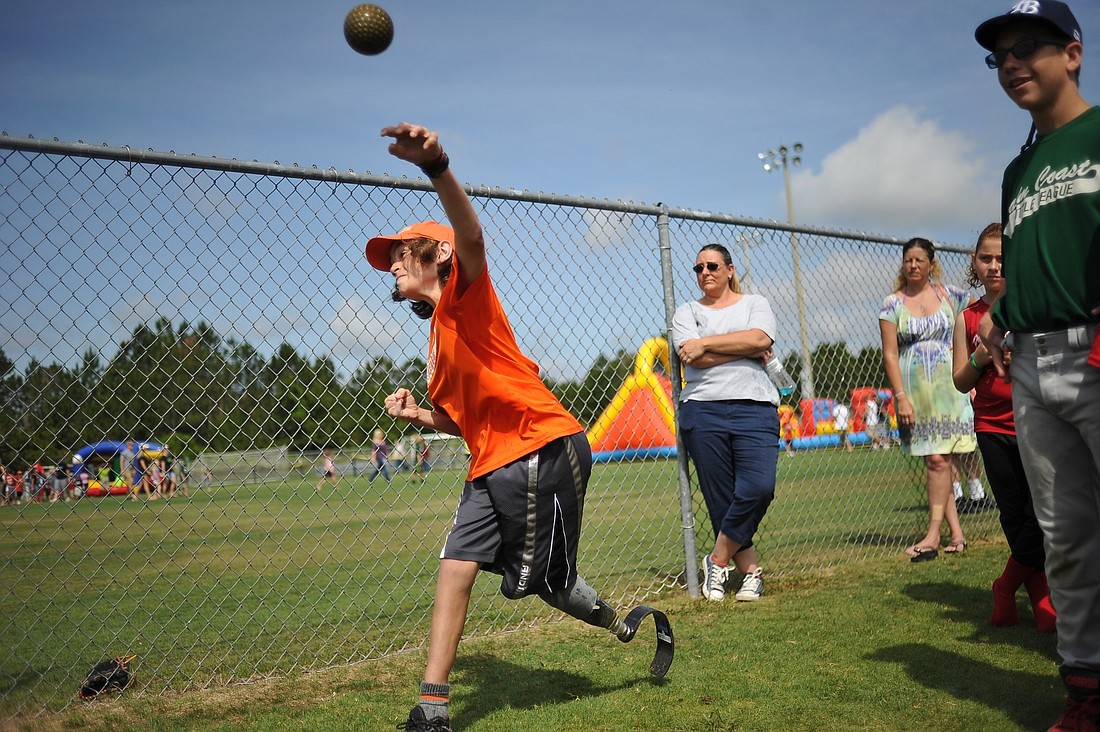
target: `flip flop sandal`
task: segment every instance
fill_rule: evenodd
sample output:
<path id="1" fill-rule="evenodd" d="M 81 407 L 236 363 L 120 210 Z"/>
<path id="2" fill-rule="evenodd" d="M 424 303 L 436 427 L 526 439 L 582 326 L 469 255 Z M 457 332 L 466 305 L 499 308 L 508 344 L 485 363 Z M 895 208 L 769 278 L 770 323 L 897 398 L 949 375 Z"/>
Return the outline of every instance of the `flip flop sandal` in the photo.
<path id="1" fill-rule="evenodd" d="M 938 551 L 936 548 L 922 545 L 920 546 L 914 547 L 914 554 L 910 556 L 910 561 L 914 563 L 928 561 L 935 559 L 938 555 Z"/>
<path id="2" fill-rule="evenodd" d="M 947 544 L 944 550 L 944 554 L 961 554 L 965 552 L 967 548 L 967 542 L 963 540 L 961 541 L 952 541 Z"/>

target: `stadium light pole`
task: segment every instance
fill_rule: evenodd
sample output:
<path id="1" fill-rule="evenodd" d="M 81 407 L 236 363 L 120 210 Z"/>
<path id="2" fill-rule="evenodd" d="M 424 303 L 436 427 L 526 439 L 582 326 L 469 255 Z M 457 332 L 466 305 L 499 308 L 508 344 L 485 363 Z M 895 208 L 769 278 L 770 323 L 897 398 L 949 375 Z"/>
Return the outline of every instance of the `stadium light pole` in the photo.
<path id="1" fill-rule="evenodd" d="M 762 242 L 762 237 L 758 231 L 746 232 L 735 239 L 740 245 L 742 253 L 743 268 L 741 272 L 740 280 L 742 285 L 742 289 L 746 292 L 751 292 L 751 287 L 750 278 L 751 274 L 750 253 L 750 247 L 754 245 Z"/>
<path id="2" fill-rule="evenodd" d="M 802 361 L 801 376 L 802 397 L 813 399 L 815 395 L 808 334 L 807 330 L 804 293 L 801 275 L 797 232 L 790 231 L 790 239 L 794 279 Z M 758 154 L 758 158 L 763 162 L 763 169 L 768 173 L 781 167 L 784 181 L 788 221 L 793 227 L 795 222 L 790 182 L 789 167 L 801 165 L 802 144 L 795 142 L 790 150 L 785 144 L 781 144 L 777 149 Z"/>

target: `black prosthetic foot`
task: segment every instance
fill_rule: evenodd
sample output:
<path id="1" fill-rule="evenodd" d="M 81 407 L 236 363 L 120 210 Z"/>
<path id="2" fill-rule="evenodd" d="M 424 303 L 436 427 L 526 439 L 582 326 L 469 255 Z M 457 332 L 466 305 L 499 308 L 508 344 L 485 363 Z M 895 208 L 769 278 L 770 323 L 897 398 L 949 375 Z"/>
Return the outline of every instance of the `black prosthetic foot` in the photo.
<path id="1" fill-rule="evenodd" d="M 658 678 L 665 677 L 673 661 L 674 655 L 674 637 L 668 618 L 664 613 L 645 605 L 640 605 L 629 613 L 623 621 L 629 630 L 629 634 L 617 636 L 621 642 L 629 642 L 633 639 L 640 624 L 646 617 L 652 615 L 655 623 L 657 642 L 655 656 L 649 667 L 650 674 Z"/>

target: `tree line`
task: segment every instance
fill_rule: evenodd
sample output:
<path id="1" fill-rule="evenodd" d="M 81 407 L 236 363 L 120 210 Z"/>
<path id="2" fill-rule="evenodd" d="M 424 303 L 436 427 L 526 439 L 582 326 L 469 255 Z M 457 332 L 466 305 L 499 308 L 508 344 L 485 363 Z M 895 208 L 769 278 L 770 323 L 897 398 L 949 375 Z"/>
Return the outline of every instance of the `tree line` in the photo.
<path id="1" fill-rule="evenodd" d="M 426 403 L 425 363 L 419 356 L 399 364 L 384 356 L 366 360 L 348 377 L 342 377 L 331 355 L 304 356 L 291 343 L 281 343 L 268 358 L 247 342 L 222 337 L 207 324 L 173 323 L 162 316 L 151 325 L 138 325 L 109 359 L 89 348 L 74 366 L 31 360 L 23 371 L 0 349 L 0 462 L 68 461 L 75 448 L 105 439 L 149 439 L 169 445 L 175 453 L 190 456 L 207 451 L 237 451 L 289 445 L 293 451 L 368 444 L 377 425 L 395 437 L 406 427 L 384 414 L 383 397 L 398 386 L 409 386 L 421 403 Z M 611 356 L 600 354 L 579 381 L 547 381 L 549 387 L 584 426 L 593 424 L 632 370 L 635 354 L 622 349 Z M 881 349 L 866 348 L 854 355 L 841 343 L 819 345 L 811 356 L 817 396 L 842 397 L 856 386 L 885 386 Z M 784 359 L 797 383 L 801 365 L 796 353 Z M 797 390 L 787 401 L 799 399 Z"/>

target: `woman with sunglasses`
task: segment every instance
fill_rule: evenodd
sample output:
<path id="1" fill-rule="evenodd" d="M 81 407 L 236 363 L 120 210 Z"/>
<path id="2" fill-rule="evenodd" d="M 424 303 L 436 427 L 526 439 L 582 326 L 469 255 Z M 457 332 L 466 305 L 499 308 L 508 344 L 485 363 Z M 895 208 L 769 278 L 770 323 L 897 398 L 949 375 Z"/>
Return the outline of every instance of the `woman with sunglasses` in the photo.
<path id="1" fill-rule="evenodd" d="M 684 387 L 681 394 L 679 429 L 688 453 L 694 463 L 715 536 L 714 546 L 704 561 L 704 595 L 712 601 L 723 601 L 730 572 L 735 568 L 743 576 L 736 600 L 753 601 L 761 596 L 763 584 L 753 537 L 774 496 L 779 442 L 778 392 L 763 367 L 774 344 L 776 321 L 767 298 L 743 293 L 728 250 L 720 244 L 708 244 L 698 253 L 693 270 L 702 296 L 679 306 L 673 318 L 672 338 L 683 367 Z"/>
<path id="2" fill-rule="evenodd" d="M 925 536 L 904 551 L 914 563 L 938 557 L 943 521 L 948 523 L 950 538 L 944 553 L 963 553 L 967 546 L 959 518 L 952 487 L 953 455 L 976 451 L 972 409 L 969 398 L 955 390 L 952 375 L 952 338 L 955 320 L 972 299 L 965 290 L 935 282 L 942 273 L 932 241 L 918 237 L 909 240 L 902 248 L 902 261 L 895 283 L 895 291 L 884 299 L 879 315 L 879 321 L 885 371 L 894 393 L 896 415 L 904 454 L 924 457 L 929 508 L 929 520 Z"/>

